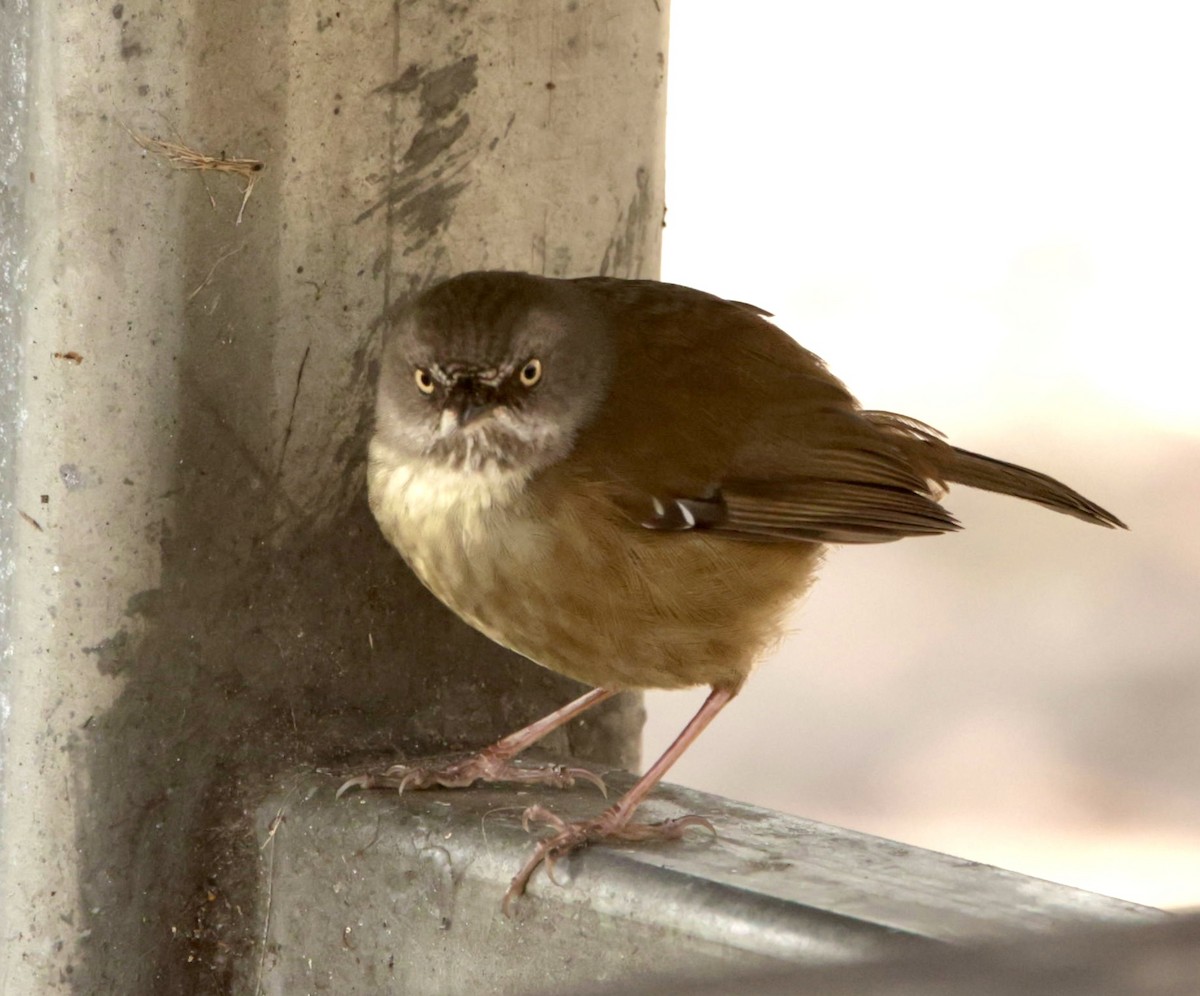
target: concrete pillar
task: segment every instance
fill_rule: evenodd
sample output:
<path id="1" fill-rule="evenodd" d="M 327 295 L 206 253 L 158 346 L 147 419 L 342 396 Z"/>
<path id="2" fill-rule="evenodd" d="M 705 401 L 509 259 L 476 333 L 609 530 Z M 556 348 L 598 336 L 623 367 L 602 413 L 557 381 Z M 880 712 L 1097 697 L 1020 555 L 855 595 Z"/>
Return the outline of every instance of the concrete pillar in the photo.
<path id="1" fill-rule="evenodd" d="M 467 629 L 428 596 L 381 539 L 365 507 L 362 470 L 380 325 L 390 309 L 435 278 L 474 268 L 519 268 L 556 275 L 656 276 L 662 215 L 665 3 L 628 4 L 619 0 L 330 4 L 137 1 L 0 5 L 0 129 L 0 525 L 3 626 L 0 989 L 9 992 L 223 992 L 252 943 L 249 883 L 259 847 L 247 812 L 284 768 L 345 764 L 454 743 L 481 743 L 569 699 L 574 688 Z M 635 764 L 640 703 L 628 699 L 551 745 L 615 764 Z M 239 224 L 242 182 L 219 169 L 180 171 L 134 136 L 187 146 L 209 157 L 261 160 Z"/>

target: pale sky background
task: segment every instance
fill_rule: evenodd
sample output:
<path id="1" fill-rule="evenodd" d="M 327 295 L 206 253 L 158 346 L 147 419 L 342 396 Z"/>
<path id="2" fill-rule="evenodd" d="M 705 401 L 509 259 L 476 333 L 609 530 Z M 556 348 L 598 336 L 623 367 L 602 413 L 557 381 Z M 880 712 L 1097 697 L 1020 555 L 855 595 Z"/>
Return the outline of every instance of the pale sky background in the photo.
<path id="1" fill-rule="evenodd" d="M 671 7 L 667 205 L 663 278 L 757 304 L 829 364 L 867 406 L 903 412 L 940 427 L 957 443 L 1057 475 L 1127 520 L 1131 533 L 1105 531 L 1013 500 L 956 490 L 947 501 L 968 529 L 951 537 L 834 551 L 782 646 L 670 775 L 670 780 L 1154 905 L 1200 904 L 1200 196 L 1200 9 L 1193 3 L 1008 2 L 1004 4 L 678 0 Z M 702 692 L 650 694 L 645 758 L 656 756 L 704 697 Z"/>

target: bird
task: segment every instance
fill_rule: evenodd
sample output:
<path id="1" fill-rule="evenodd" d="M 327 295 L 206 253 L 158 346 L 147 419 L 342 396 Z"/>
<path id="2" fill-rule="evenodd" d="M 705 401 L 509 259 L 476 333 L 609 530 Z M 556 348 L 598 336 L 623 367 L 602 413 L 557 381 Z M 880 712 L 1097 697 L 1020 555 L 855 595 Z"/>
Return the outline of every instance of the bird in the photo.
<path id="1" fill-rule="evenodd" d="M 367 473 L 369 503 L 383 534 L 426 587 L 466 623 L 532 662 L 591 686 L 588 692 L 549 715 L 473 753 L 398 763 L 382 773 L 353 777 L 339 788 L 460 788 L 488 780 L 570 787 L 578 778 L 605 787 L 587 768 L 515 761 L 518 755 L 549 733 L 622 690 L 709 687 L 708 697 L 678 737 L 622 797 L 594 818 L 567 822 L 539 804 L 525 810 L 524 824 L 550 827 L 504 893 L 505 913 L 539 867 L 592 843 L 679 838 L 690 827 L 714 828 L 703 816 L 688 815 L 652 824 L 634 821 L 635 811 L 674 763 L 739 692 L 759 659 L 780 634 L 786 612 L 813 582 L 825 547 L 940 535 L 961 527 L 940 502 L 951 483 L 1011 495 L 1100 526 L 1126 528 L 1113 514 L 1046 474 L 951 445 L 937 430 L 909 416 L 864 408 L 819 359 L 780 329 L 763 309 L 672 283 L 602 276 L 565 279 L 512 271 L 473 271 L 450 277 L 413 295 L 385 328 Z"/>

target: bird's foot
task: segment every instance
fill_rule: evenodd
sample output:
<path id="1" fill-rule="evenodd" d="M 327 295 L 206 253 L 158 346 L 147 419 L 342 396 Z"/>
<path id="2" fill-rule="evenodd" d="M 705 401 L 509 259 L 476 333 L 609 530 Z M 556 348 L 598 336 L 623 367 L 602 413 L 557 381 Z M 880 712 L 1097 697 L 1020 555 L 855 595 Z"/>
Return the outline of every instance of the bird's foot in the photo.
<path id="1" fill-rule="evenodd" d="M 395 788 L 401 793 L 408 789 L 447 788 L 469 787 L 477 782 L 509 782 L 545 785 L 561 788 L 571 788 L 578 779 L 591 783 L 607 796 L 606 785 L 598 775 L 586 769 L 564 765 L 516 762 L 489 749 L 466 755 L 457 754 L 428 758 L 409 764 L 393 765 L 381 774 L 366 773 L 347 780 L 337 791 L 338 798 L 351 788 Z"/>
<path id="2" fill-rule="evenodd" d="M 651 840 L 679 840 L 688 827 L 703 827 L 715 835 L 716 830 L 706 818 L 696 815 L 689 815 L 652 824 L 629 822 L 629 813 L 622 811 L 619 803 L 594 819 L 568 822 L 541 806 L 535 805 L 525 811 L 522 822 L 528 832 L 532 823 L 545 823 L 557 832 L 539 842 L 531 856 L 514 877 L 503 898 L 502 909 L 509 916 L 512 901 L 523 893 L 529 880 L 540 864 L 545 863 L 548 876 L 559 885 L 553 874 L 557 862 L 579 848 L 604 840 L 636 842 Z"/>

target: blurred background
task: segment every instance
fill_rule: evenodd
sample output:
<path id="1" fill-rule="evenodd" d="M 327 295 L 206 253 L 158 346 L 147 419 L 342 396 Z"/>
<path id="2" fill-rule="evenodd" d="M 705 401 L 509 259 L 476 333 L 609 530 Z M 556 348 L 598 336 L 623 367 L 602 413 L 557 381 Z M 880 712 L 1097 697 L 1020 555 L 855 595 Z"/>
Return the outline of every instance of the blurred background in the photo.
<path id="1" fill-rule="evenodd" d="M 1091 4 L 1045 0 L 1001 4 L 680 0 L 671 9 L 667 202 L 663 278 L 756 304 L 832 367 L 866 406 L 907 413 L 940 428 L 960 445 L 1050 472 L 1126 519 L 1130 533 L 1102 530 L 1012 499 L 956 489 L 946 502 L 967 528 L 955 536 L 830 551 L 818 585 L 793 614 L 787 638 L 673 772 L 670 780 L 1135 901 L 1170 907 L 1200 904 L 1200 144 L 1196 137 L 1200 63 L 1194 52 L 1200 13 L 1191 3 Z M 645 758 L 658 754 L 703 700 L 703 691 L 649 694 Z"/>

